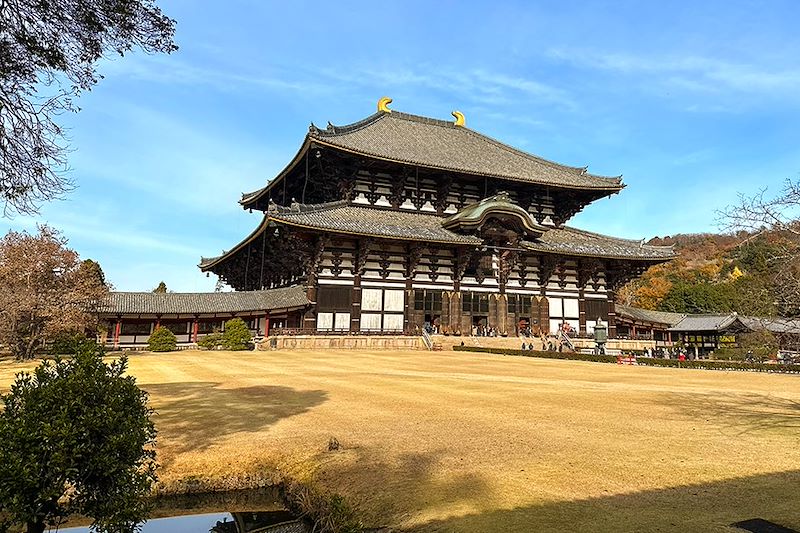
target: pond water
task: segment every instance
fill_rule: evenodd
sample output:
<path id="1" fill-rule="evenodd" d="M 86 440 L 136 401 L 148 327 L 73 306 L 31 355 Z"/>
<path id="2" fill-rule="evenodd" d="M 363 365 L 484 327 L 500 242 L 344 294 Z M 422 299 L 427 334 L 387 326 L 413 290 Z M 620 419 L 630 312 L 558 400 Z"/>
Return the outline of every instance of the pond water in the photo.
<path id="1" fill-rule="evenodd" d="M 186 495 L 158 499 L 150 519 L 142 527 L 143 533 L 290 533 L 306 533 L 310 530 L 305 523 L 286 510 L 275 491 L 245 491 L 211 494 Z M 59 533 L 89 533 L 88 519 L 76 518 L 58 529 Z"/>

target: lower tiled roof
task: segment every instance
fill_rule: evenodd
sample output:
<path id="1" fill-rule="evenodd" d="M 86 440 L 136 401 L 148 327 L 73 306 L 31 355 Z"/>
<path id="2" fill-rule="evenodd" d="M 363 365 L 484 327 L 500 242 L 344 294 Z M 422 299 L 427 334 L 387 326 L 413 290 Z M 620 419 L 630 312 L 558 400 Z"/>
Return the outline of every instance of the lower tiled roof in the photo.
<path id="1" fill-rule="evenodd" d="M 564 226 L 552 228 L 535 241 L 525 241 L 521 244 L 530 250 L 551 253 L 559 253 L 567 255 L 642 260 L 667 260 L 677 257 L 672 247 L 647 245 L 640 241 L 617 238 L 574 228 Z"/>
<path id="2" fill-rule="evenodd" d="M 476 237 L 459 234 L 444 228 L 442 224 L 443 218 L 438 216 L 401 211 L 393 211 L 360 206 L 339 202 L 314 206 L 303 206 L 293 210 L 284 208 L 269 211 L 268 216 L 272 220 L 290 225 L 350 234 L 418 241 L 454 244 L 481 244 L 482 240 Z"/>
<path id="3" fill-rule="evenodd" d="M 100 313 L 107 315 L 152 314 L 160 315 L 179 314 L 230 313 L 259 312 L 276 309 L 303 307 L 309 304 L 305 290 L 301 285 L 292 287 L 255 291 L 196 293 L 110 292 Z"/>

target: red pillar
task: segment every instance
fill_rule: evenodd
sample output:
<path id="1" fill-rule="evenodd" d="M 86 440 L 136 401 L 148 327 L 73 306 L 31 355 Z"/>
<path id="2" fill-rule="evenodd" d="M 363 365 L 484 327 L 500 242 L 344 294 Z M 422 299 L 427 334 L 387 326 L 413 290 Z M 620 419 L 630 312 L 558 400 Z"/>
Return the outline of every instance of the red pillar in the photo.
<path id="1" fill-rule="evenodd" d="M 118 319 L 115 324 L 113 340 L 113 345 L 115 349 L 118 348 L 119 344 L 119 340 L 121 328 L 121 320 Z"/>
<path id="2" fill-rule="evenodd" d="M 192 332 L 192 342 L 196 343 L 198 338 L 199 325 L 198 320 L 196 317 L 193 321 Z"/>
<path id="3" fill-rule="evenodd" d="M 264 320 L 264 335 L 265 337 L 269 335 L 270 323 L 270 314 L 266 312 Z"/>

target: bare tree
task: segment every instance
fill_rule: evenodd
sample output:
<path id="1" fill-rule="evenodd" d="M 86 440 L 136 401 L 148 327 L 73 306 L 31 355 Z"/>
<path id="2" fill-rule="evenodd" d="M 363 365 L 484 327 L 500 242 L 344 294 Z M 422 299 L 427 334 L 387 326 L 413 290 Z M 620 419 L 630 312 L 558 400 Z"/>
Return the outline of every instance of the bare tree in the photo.
<path id="1" fill-rule="evenodd" d="M 36 236 L 21 232 L 9 232 L 0 242 L 0 342 L 18 358 L 32 358 L 46 340 L 51 339 L 61 333 L 82 332 L 96 328 L 97 311 L 108 291 L 107 285 L 98 277 L 97 270 L 89 263 L 80 261 L 78 254 L 66 246 L 67 242 L 58 232 L 47 226 L 41 226 Z"/>
<path id="2" fill-rule="evenodd" d="M 738 203 L 720 211 L 720 225 L 723 230 L 746 235 L 739 247 L 749 244 L 760 238 L 767 239 L 769 243 L 767 260 L 769 268 L 773 308 L 783 317 L 800 315 L 800 179 L 794 181 L 789 179 L 785 181 L 780 191 L 775 196 L 769 196 L 766 189 L 761 189 L 757 194 L 750 196 L 740 194 Z"/>
<path id="3" fill-rule="evenodd" d="M 110 51 L 121 55 L 137 47 L 149 53 L 173 51 L 177 49 L 173 41 L 175 22 L 161 13 L 152 0 L 0 0 L 0 199 L 3 203 L 4 217 L 14 213 L 35 213 L 42 202 L 58 198 L 74 186 L 67 174 L 66 144 L 62 127 L 57 124 L 57 117 L 65 111 L 78 111 L 72 99 L 94 85 L 100 77 L 96 70 L 96 62 Z"/>

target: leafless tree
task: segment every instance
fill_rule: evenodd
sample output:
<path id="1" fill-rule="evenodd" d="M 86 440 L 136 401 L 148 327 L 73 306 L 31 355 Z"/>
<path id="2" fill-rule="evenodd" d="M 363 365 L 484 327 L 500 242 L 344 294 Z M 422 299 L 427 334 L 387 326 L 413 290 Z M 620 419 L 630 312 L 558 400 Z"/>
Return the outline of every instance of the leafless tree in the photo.
<path id="1" fill-rule="evenodd" d="M 35 213 L 42 202 L 58 198 L 73 187 L 68 171 L 64 130 L 56 121 L 61 113 L 79 110 L 74 104 L 74 98 L 94 85 L 100 77 L 96 70 L 96 62 L 109 52 L 123 55 L 134 48 L 139 48 L 149 53 L 174 51 L 174 21 L 163 15 L 153 0 L 0 0 L 0 196 L 4 217 L 17 213 Z"/>
<path id="2" fill-rule="evenodd" d="M 745 245 L 759 238 L 769 239 L 769 261 L 774 307 L 781 316 L 800 316 L 800 179 L 794 181 L 789 179 L 785 181 L 780 191 L 774 196 L 768 195 L 767 189 L 763 189 L 753 196 L 739 195 L 739 202 L 719 212 L 720 227 L 725 231 L 746 235 L 740 246 Z"/>
<path id="3" fill-rule="evenodd" d="M 10 232 L 0 240 L 0 342 L 18 358 L 30 358 L 42 347 L 45 341 L 63 333 L 82 332 L 96 328 L 97 311 L 108 291 L 108 287 L 99 275 L 96 263 L 80 260 L 78 254 L 67 247 L 67 242 L 58 232 L 47 226 L 40 226 L 37 234 L 33 235 L 23 232 Z"/>

